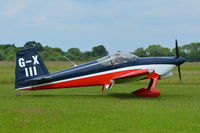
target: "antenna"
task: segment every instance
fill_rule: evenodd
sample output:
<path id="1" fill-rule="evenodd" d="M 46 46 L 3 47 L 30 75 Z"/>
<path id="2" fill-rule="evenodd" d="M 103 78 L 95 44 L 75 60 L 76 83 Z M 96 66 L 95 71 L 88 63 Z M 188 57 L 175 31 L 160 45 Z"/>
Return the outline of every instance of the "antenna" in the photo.
<path id="1" fill-rule="evenodd" d="M 75 66 L 78 66 L 68 58 L 65 56 L 64 55 L 65 59 L 66 59 L 72 64 Z"/>

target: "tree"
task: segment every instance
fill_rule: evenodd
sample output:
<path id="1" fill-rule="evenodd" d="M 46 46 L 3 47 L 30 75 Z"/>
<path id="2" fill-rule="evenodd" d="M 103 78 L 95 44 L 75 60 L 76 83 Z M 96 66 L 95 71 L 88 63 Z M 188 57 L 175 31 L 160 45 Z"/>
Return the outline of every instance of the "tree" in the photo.
<path id="1" fill-rule="evenodd" d="M 4 45 L 0 45 L 0 48 L 1 60 L 7 60 L 11 61 L 15 60 L 15 56 L 17 49 L 15 45 L 13 44 L 2 44 Z"/>
<path id="2" fill-rule="evenodd" d="M 81 55 L 81 61 L 89 61 L 92 57 L 92 52 L 90 51 L 84 51 L 86 52 L 82 52 Z"/>
<path id="3" fill-rule="evenodd" d="M 38 42 L 33 41 L 29 41 L 24 44 L 24 48 L 29 48 L 34 47 L 40 52 L 44 50 L 43 46 Z"/>
<path id="4" fill-rule="evenodd" d="M 171 56 L 172 54 L 170 49 L 165 47 L 163 47 L 160 45 L 149 45 L 148 48 L 145 49 L 146 52 L 148 56 Z"/>
<path id="5" fill-rule="evenodd" d="M 43 51 L 39 53 L 41 54 L 39 55 L 41 55 L 43 60 L 48 61 L 46 60 L 51 61 L 64 61 L 65 59 L 63 55 L 64 55 L 64 52 L 59 48 L 52 48 L 48 46 L 45 46 Z"/>
<path id="6" fill-rule="evenodd" d="M 76 61 L 80 60 L 81 54 L 81 53 L 80 49 L 76 48 L 72 48 L 68 49 L 68 51 L 66 52 L 66 56 L 71 60 L 78 60 Z"/>
<path id="7" fill-rule="evenodd" d="M 184 45 L 181 47 L 179 49 L 180 56 L 184 57 L 184 59 L 185 57 L 187 61 L 192 62 L 199 62 L 200 60 L 200 43 L 198 42 L 194 43 Z M 173 53 L 175 53 L 175 49 L 173 49 Z"/>
<path id="8" fill-rule="evenodd" d="M 4 59 L 2 53 L 0 53 L 0 61 Z"/>
<path id="9" fill-rule="evenodd" d="M 143 47 L 139 48 L 138 48 L 132 53 L 140 57 L 146 57 L 147 55 L 147 54 L 144 48 Z"/>
<path id="10" fill-rule="evenodd" d="M 106 49 L 103 45 L 100 45 L 92 48 L 92 53 L 94 57 L 101 56 L 106 56 L 108 53 Z"/>

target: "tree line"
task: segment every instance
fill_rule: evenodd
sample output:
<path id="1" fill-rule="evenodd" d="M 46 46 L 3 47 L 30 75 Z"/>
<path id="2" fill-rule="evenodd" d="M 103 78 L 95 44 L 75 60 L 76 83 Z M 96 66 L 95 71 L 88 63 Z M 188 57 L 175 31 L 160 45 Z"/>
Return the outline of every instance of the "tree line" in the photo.
<path id="1" fill-rule="evenodd" d="M 0 61 L 4 61 L 2 60 L 9 61 L 14 61 L 16 57 L 16 52 L 21 50 L 27 48 L 35 47 L 41 56 L 44 61 L 65 61 L 66 59 L 66 57 L 71 60 L 74 61 L 87 61 L 94 60 L 101 57 L 108 55 L 108 51 L 106 49 L 103 45 L 100 45 L 93 47 L 91 51 L 87 51 L 81 52 L 82 51 L 78 48 L 71 48 L 66 51 L 64 51 L 61 49 L 57 47 L 51 48 L 53 47 L 46 46 L 42 46 L 42 44 L 38 42 L 32 41 L 28 41 L 30 42 L 26 42 L 23 47 L 17 47 L 13 44 L 0 44 Z"/>
<path id="2" fill-rule="evenodd" d="M 138 56 L 143 57 L 148 57 L 165 56 L 174 56 L 176 55 L 176 51 L 175 48 L 171 49 L 166 47 L 164 47 L 160 45 L 150 45 L 146 48 L 144 48 L 142 47 L 138 48 L 133 52 L 132 53 Z M 180 56 L 184 58 L 189 62 L 200 62 L 200 42 L 196 42 L 194 43 L 186 44 L 180 47 L 179 48 L 179 52 Z"/>
<path id="3" fill-rule="evenodd" d="M 43 60 L 48 61 L 62 61 L 66 60 L 65 56 L 66 57 L 73 61 L 87 61 L 94 60 L 101 57 L 108 55 L 108 51 L 106 49 L 103 45 L 100 45 L 93 47 L 91 51 L 83 51 L 83 52 L 78 48 L 71 48 L 66 51 L 64 51 L 61 49 L 56 47 L 54 48 L 47 46 L 42 46 L 42 44 L 38 42 L 32 41 L 30 41 L 25 43 L 23 47 L 17 47 L 13 44 L 0 44 L 0 61 L 6 60 L 7 61 L 14 61 L 16 57 L 15 56 L 17 51 L 18 51 L 25 48 L 35 47 L 39 52 L 42 57 Z M 146 48 L 142 47 L 138 48 L 132 52 L 131 53 L 141 57 L 146 57 L 167 56 L 175 56 L 175 48 L 171 49 L 160 45 L 150 45 Z M 195 42 L 197 43 L 193 43 L 182 45 L 184 46 L 179 47 L 180 55 L 185 58 L 190 62 L 199 62 L 200 60 L 200 42 Z"/>

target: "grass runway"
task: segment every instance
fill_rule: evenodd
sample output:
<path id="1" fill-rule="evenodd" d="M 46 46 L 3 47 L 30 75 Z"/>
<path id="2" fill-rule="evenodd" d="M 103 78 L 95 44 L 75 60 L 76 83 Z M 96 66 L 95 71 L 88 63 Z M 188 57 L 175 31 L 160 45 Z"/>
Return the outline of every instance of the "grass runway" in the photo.
<path id="1" fill-rule="evenodd" d="M 101 86 L 92 87 L 70 88 L 54 90 L 34 91 L 24 93 L 19 97 L 15 96 L 16 92 L 14 88 L 14 69 L 15 67 L 13 62 L 0 62 L 0 133 L 6 133 L 10 132 L 21 133 L 33 133 L 37 132 L 42 133 L 59 133 L 63 132 L 72 133 L 105 133 L 112 132 L 116 133 L 120 132 L 129 133 L 162 133 L 200 133 L 200 63 L 186 63 L 181 66 L 182 72 L 182 83 L 179 82 L 177 70 L 174 70 L 174 76 L 167 79 L 160 80 L 157 88 L 161 90 L 161 94 L 160 97 L 154 98 L 141 98 L 130 94 L 131 91 L 147 86 L 148 81 L 139 81 L 126 84 L 115 85 L 112 90 L 110 90 L 104 93 L 101 92 Z M 70 66 L 64 62 L 46 62 L 47 66 L 52 73 Z"/>

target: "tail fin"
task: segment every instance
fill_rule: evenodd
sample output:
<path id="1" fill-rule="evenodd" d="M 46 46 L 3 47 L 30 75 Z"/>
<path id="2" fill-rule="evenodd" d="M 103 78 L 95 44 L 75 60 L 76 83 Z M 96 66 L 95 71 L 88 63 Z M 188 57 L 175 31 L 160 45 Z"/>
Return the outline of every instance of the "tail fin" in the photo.
<path id="1" fill-rule="evenodd" d="M 18 52 L 17 51 L 16 58 L 16 64 L 15 77 L 16 75 L 15 83 L 15 87 L 16 89 L 25 88 L 31 86 L 31 79 L 33 79 L 40 76 L 48 75 L 49 73 L 46 67 L 41 59 L 40 55 L 38 54 L 36 49 L 34 48 L 27 48 L 29 49 L 24 49 Z"/>

